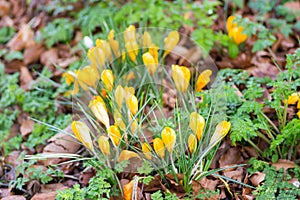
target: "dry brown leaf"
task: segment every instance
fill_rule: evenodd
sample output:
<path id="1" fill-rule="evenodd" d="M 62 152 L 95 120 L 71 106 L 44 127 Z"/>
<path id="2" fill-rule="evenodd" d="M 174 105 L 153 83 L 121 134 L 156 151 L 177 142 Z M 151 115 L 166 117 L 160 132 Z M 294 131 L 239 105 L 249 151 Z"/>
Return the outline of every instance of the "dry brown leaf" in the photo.
<path id="1" fill-rule="evenodd" d="M 23 67 L 20 68 L 20 82 L 21 88 L 25 90 L 29 90 L 30 89 L 30 85 L 33 79 L 28 69 L 28 68 L 23 66 Z"/>
<path id="2" fill-rule="evenodd" d="M 25 137 L 30 133 L 31 133 L 34 127 L 34 121 L 33 121 L 29 119 L 30 120 L 24 120 L 22 124 L 21 123 L 20 131 L 23 137 Z"/>
<path id="3" fill-rule="evenodd" d="M 30 46 L 35 44 L 34 37 L 34 33 L 30 26 L 28 24 L 24 24 L 23 26 L 22 24 L 20 31 L 9 41 L 7 45 L 11 50 L 20 51 L 26 48 L 30 47 Z"/>
<path id="4" fill-rule="evenodd" d="M 284 168 L 284 170 L 290 169 L 291 168 L 295 168 L 296 164 L 292 161 L 284 159 L 279 159 L 276 163 L 272 163 L 272 167 L 273 166 L 278 170 L 282 168 Z"/>
<path id="5" fill-rule="evenodd" d="M 5 65 L 5 73 L 12 73 L 20 71 L 21 67 L 25 66 L 24 62 L 20 60 L 13 60 L 11 61 Z"/>
<path id="6" fill-rule="evenodd" d="M 244 171 L 242 167 L 239 167 L 235 169 L 231 168 L 226 170 L 224 170 L 224 174 L 225 176 L 238 181 L 241 182 L 242 182 L 242 181 L 244 177 Z"/>
<path id="7" fill-rule="evenodd" d="M 71 64 L 78 60 L 79 58 L 75 56 L 72 56 L 74 57 L 59 59 L 58 58 L 57 63 L 60 67 L 65 68 L 69 66 Z"/>
<path id="8" fill-rule="evenodd" d="M 1 199 L 2 200 L 26 200 L 26 198 L 21 195 L 10 195 L 12 196 L 7 196 Z"/>
<path id="9" fill-rule="evenodd" d="M 56 48 L 52 48 L 42 53 L 40 58 L 40 62 L 45 66 L 51 66 L 55 63 L 58 63 L 58 50 Z"/>
<path id="10" fill-rule="evenodd" d="M 39 61 L 41 55 L 45 50 L 45 49 L 42 44 L 35 44 L 25 49 L 24 54 L 24 62 L 26 65 L 32 63 Z"/>
<path id="11" fill-rule="evenodd" d="M 96 175 L 97 171 L 93 168 L 88 168 L 88 169 L 81 172 L 79 179 L 79 183 L 85 186 L 89 185 L 88 184 L 90 179 Z"/>
<path id="12" fill-rule="evenodd" d="M 0 0 L 0 16 L 2 17 L 8 14 L 10 10 L 10 3 L 4 0 Z"/>
<path id="13" fill-rule="evenodd" d="M 265 176 L 265 174 L 261 172 L 256 172 L 250 176 L 249 175 L 249 179 L 254 186 L 257 187 L 263 180 L 264 182 Z"/>
<path id="14" fill-rule="evenodd" d="M 239 164 L 243 163 L 244 160 L 241 155 L 241 150 L 238 148 L 231 148 L 223 155 L 222 155 L 219 161 L 220 168 L 222 168 L 226 166 L 235 164 Z"/>

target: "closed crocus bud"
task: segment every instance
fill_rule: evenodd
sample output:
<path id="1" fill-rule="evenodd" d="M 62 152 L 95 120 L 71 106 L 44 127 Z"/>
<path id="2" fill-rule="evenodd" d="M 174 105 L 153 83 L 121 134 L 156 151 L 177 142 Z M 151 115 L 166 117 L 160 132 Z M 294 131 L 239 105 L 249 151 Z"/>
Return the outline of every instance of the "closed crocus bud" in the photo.
<path id="1" fill-rule="evenodd" d="M 189 85 L 190 77 L 190 71 L 187 67 L 175 65 L 172 65 L 172 77 L 175 83 L 175 85 L 178 91 L 183 93 L 187 91 Z"/>
<path id="2" fill-rule="evenodd" d="M 227 32 L 228 32 L 233 28 L 237 27 L 237 23 L 235 21 L 233 24 L 233 20 L 234 21 L 236 17 L 234 16 L 229 16 L 227 20 L 226 25 Z"/>
<path id="3" fill-rule="evenodd" d="M 105 124 L 106 129 L 110 128 L 109 127 L 109 118 L 105 104 L 105 102 L 103 100 L 100 96 L 96 96 L 91 102 L 90 100 L 89 107 L 99 122 L 100 121 L 104 126 Z"/>
<path id="4" fill-rule="evenodd" d="M 152 46 L 152 42 L 151 35 L 150 36 L 149 32 L 145 31 L 143 35 L 143 48 L 150 48 L 148 47 Z"/>
<path id="5" fill-rule="evenodd" d="M 133 189 L 134 185 L 134 180 L 133 180 L 128 183 L 124 185 L 123 190 L 124 196 L 124 200 L 131 200 L 132 198 Z"/>
<path id="6" fill-rule="evenodd" d="M 78 121 L 73 121 L 72 124 L 72 128 L 73 132 L 76 137 L 85 147 L 94 152 L 94 150 L 92 140 L 90 135 L 90 131 L 88 127 L 84 122 Z"/>
<path id="7" fill-rule="evenodd" d="M 156 153 L 160 158 L 164 158 L 165 154 L 164 145 L 163 141 L 159 138 L 155 138 L 153 141 L 153 147 Z"/>
<path id="8" fill-rule="evenodd" d="M 120 43 L 116 40 L 114 40 L 114 30 L 111 30 L 108 35 L 108 41 L 111 48 L 114 54 L 114 55 L 116 58 L 120 57 L 119 44 Z"/>
<path id="9" fill-rule="evenodd" d="M 224 137 L 227 135 L 230 129 L 231 125 L 231 123 L 226 121 L 223 121 L 219 123 L 216 127 L 216 129 L 210 141 L 210 144 L 208 145 L 214 145 L 218 142 Z"/>
<path id="10" fill-rule="evenodd" d="M 152 75 L 154 75 L 157 69 L 158 65 L 158 63 L 156 63 L 153 56 L 148 52 L 146 53 L 144 53 L 142 57 L 143 61 L 143 62 L 147 68 L 149 73 Z"/>
<path id="11" fill-rule="evenodd" d="M 150 160 L 152 159 L 151 147 L 150 146 L 148 143 L 143 143 L 142 146 L 142 151 L 146 158 Z"/>
<path id="12" fill-rule="evenodd" d="M 115 146 L 118 146 L 121 138 L 122 137 L 120 131 L 118 127 L 114 125 L 110 126 L 107 130 L 109 136 L 113 142 Z"/>
<path id="13" fill-rule="evenodd" d="M 105 53 L 103 49 L 99 47 L 93 47 L 88 50 L 87 55 L 91 63 L 90 66 L 96 70 L 98 70 L 99 67 L 101 72 L 102 70 L 106 60 Z"/>
<path id="14" fill-rule="evenodd" d="M 88 90 L 87 86 L 89 86 L 93 88 L 96 88 L 97 83 L 99 79 L 99 75 L 97 70 L 96 70 L 90 66 L 86 66 L 80 70 L 76 71 L 77 81 L 79 84 L 85 91 Z"/>
<path id="15" fill-rule="evenodd" d="M 97 47 L 101 48 L 104 52 L 105 53 L 105 57 L 110 61 L 112 61 L 112 54 L 110 46 L 108 42 L 104 40 L 97 39 L 96 42 L 96 47 Z"/>
<path id="16" fill-rule="evenodd" d="M 119 129 L 122 129 L 120 130 L 125 131 L 126 127 L 125 123 L 124 122 L 121 114 L 118 110 L 114 110 L 114 119 L 115 125 L 119 127 Z"/>
<path id="17" fill-rule="evenodd" d="M 210 70 L 204 70 L 199 76 L 196 82 L 196 84 L 195 91 L 198 92 L 202 91 L 202 90 L 210 81 L 210 77 L 212 73 L 212 71 Z"/>
<path id="18" fill-rule="evenodd" d="M 175 132 L 172 128 L 168 127 L 165 127 L 161 133 L 162 140 L 164 144 L 165 145 L 167 150 L 171 153 L 173 151 L 176 141 L 176 136 Z"/>
<path id="19" fill-rule="evenodd" d="M 127 105 L 129 108 L 130 112 L 134 115 L 138 112 L 138 101 L 135 95 L 130 95 L 127 100 Z"/>
<path id="20" fill-rule="evenodd" d="M 300 94 L 298 93 L 294 93 L 288 97 L 288 104 L 295 104 L 299 101 L 300 97 Z"/>
<path id="21" fill-rule="evenodd" d="M 86 36 L 83 38 L 83 42 L 86 47 L 89 48 L 93 47 L 94 44 L 93 43 L 92 39 L 90 37 Z"/>
<path id="22" fill-rule="evenodd" d="M 116 103 L 117 103 L 119 109 L 121 109 L 124 97 L 124 90 L 122 86 L 120 85 L 118 85 L 115 91 L 115 95 L 114 93 Z"/>
<path id="23" fill-rule="evenodd" d="M 119 156 L 117 161 L 119 162 L 131 159 L 132 158 L 136 158 L 140 159 L 140 156 L 136 153 L 132 151 L 128 150 L 122 150 L 122 151 Z"/>
<path id="24" fill-rule="evenodd" d="M 166 56 L 171 51 L 172 51 L 173 48 L 178 44 L 179 40 L 179 33 L 176 31 L 171 31 L 167 37 L 167 38 L 164 39 L 164 49 L 165 51 L 164 56 Z"/>
<path id="25" fill-rule="evenodd" d="M 108 139 L 110 138 L 104 136 L 100 136 L 98 140 L 98 145 L 101 152 L 106 156 L 108 156 L 110 152 L 110 147 Z"/>
<path id="26" fill-rule="evenodd" d="M 238 45 L 242 43 L 247 40 L 247 35 L 243 33 L 242 32 L 244 28 L 242 27 L 236 27 L 232 28 L 228 33 L 228 36 L 233 39 L 234 42 Z"/>
<path id="27" fill-rule="evenodd" d="M 139 48 L 137 43 L 134 39 L 134 41 L 129 41 L 125 43 L 125 47 L 128 53 L 129 57 L 132 61 L 136 63 L 136 56 L 138 53 L 138 48 Z"/>
<path id="28" fill-rule="evenodd" d="M 135 134 L 139 126 L 137 121 L 135 117 L 134 119 L 130 114 L 129 118 L 130 120 L 129 124 L 130 123 L 131 132 L 134 134 Z"/>
<path id="29" fill-rule="evenodd" d="M 129 41 L 136 40 L 136 37 L 135 26 L 131 25 L 127 28 L 126 29 L 124 33 L 124 36 L 125 42 Z"/>
<path id="30" fill-rule="evenodd" d="M 197 139 L 195 135 L 194 134 L 190 134 L 188 138 L 188 145 L 190 153 L 194 153 L 196 151 L 197 145 Z"/>
<path id="31" fill-rule="evenodd" d="M 189 125 L 192 130 L 196 135 L 198 140 L 200 140 L 201 139 L 205 124 L 205 120 L 202 116 L 195 112 L 192 112 L 190 115 L 190 120 Z"/>
<path id="32" fill-rule="evenodd" d="M 114 76 L 112 71 L 107 69 L 108 70 L 103 70 L 103 72 L 101 74 L 101 80 L 102 80 L 104 84 L 106 89 L 110 91 L 112 91 L 112 90 L 114 83 Z"/>

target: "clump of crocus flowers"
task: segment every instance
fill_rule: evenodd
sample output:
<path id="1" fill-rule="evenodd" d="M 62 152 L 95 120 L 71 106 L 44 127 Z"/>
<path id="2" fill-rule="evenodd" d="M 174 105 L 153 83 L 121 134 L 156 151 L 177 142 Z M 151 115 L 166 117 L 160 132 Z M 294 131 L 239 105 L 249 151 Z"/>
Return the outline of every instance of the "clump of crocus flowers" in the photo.
<path id="1" fill-rule="evenodd" d="M 87 55 L 90 61 L 89 65 L 81 69 L 74 72 L 67 72 L 63 75 L 66 79 L 68 85 L 74 83 L 74 89 L 71 94 L 78 94 L 81 88 L 85 91 L 90 91 L 94 96 L 90 101 L 88 105 L 88 110 L 83 113 L 89 116 L 84 120 L 73 121 L 72 125 L 72 129 L 77 139 L 89 150 L 98 157 L 99 153 L 106 159 L 107 165 L 111 167 L 111 160 L 121 162 L 132 159 L 147 160 L 155 164 L 160 159 L 164 164 L 167 160 L 176 174 L 179 170 L 174 161 L 174 154 L 180 151 L 180 143 L 184 143 L 184 152 L 180 152 L 192 156 L 196 156 L 198 152 L 203 151 L 203 141 L 206 124 L 206 119 L 197 112 L 188 112 L 189 120 L 189 126 L 188 130 L 180 130 L 177 126 L 172 127 L 168 126 L 161 127 L 160 131 L 150 140 L 141 137 L 143 124 L 141 118 L 143 106 L 134 88 L 117 82 L 118 76 L 114 70 L 113 65 L 108 65 L 115 59 L 119 59 L 121 63 L 125 62 L 125 56 L 128 62 L 136 63 L 141 62 L 151 77 L 155 77 L 159 68 L 159 54 L 163 58 L 169 54 L 179 41 L 179 33 L 175 31 L 170 32 L 168 36 L 164 39 L 164 50 L 162 51 L 152 42 L 150 34 L 146 31 L 139 39 L 134 26 L 129 26 L 124 33 L 124 37 L 126 53 L 118 48 L 122 45 L 115 39 L 114 30 L 110 31 L 107 40 L 96 40 L 96 46 L 89 48 Z M 191 73 L 189 68 L 185 66 L 171 65 L 171 76 L 178 93 L 185 94 L 190 91 L 201 92 L 211 81 L 212 70 L 208 69 L 201 71 L 195 82 L 195 87 L 190 90 L 191 80 Z M 204 147 L 208 150 L 217 144 L 230 131 L 230 123 L 226 121 L 221 121 L 217 125 L 209 141 Z M 131 181 L 123 187 L 123 191 L 129 191 L 130 195 L 124 193 L 125 199 L 130 199 L 133 185 L 133 181 Z M 126 79 L 132 79 L 136 75 L 129 74 Z M 187 132 L 186 137 L 182 137 L 182 132 Z M 97 142 L 93 140 L 97 137 Z M 134 145 L 130 146 L 133 142 L 134 140 Z"/>
<path id="2" fill-rule="evenodd" d="M 234 16 L 229 16 L 226 23 L 226 27 L 228 34 L 228 36 L 238 45 L 242 43 L 247 40 L 247 36 L 244 32 L 243 34 L 244 27 L 243 26 L 239 26 L 236 21 L 235 23 L 234 20 L 237 18 Z"/>

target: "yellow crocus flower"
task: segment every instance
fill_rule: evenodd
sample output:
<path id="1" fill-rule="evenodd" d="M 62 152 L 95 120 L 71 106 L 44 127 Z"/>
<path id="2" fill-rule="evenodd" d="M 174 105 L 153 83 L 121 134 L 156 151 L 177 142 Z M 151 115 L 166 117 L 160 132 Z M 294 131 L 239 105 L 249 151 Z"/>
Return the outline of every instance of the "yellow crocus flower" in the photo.
<path id="1" fill-rule="evenodd" d="M 108 140 L 109 138 L 104 136 L 100 136 L 98 140 L 98 145 L 101 152 L 106 156 L 108 156 L 110 152 L 110 145 Z"/>
<path id="2" fill-rule="evenodd" d="M 106 89 L 110 91 L 112 91 L 114 83 L 114 76 L 112 71 L 108 69 L 104 70 L 103 71 L 101 74 L 101 80 L 102 80 L 104 84 Z"/>
<path id="3" fill-rule="evenodd" d="M 114 95 L 116 103 L 117 104 L 119 109 L 121 109 L 123 101 L 124 95 L 124 88 L 120 85 L 119 84 L 116 88 Z"/>
<path id="4" fill-rule="evenodd" d="M 125 43 L 125 47 L 128 53 L 129 57 L 132 61 L 136 63 L 136 56 L 138 53 L 138 45 L 136 41 L 134 39 L 133 41 L 129 41 Z"/>
<path id="5" fill-rule="evenodd" d="M 134 118 L 133 120 L 133 118 L 130 114 L 129 118 L 130 120 L 129 125 L 130 123 L 131 132 L 134 134 L 138 128 L 139 125 L 138 124 L 136 119 Z"/>
<path id="6" fill-rule="evenodd" d="M 218 142 L 224 137 L 226 136 L 230 129 L 231 125 L 231 123 L 226 121 L 221 121 L 216 127 L 216 129 L 210 141 L 210 144 L 208 145 L 214 145 Z"/>
<path id="7" fill-rule="evenodd" d="M 173 151 L 176 141 L 176 136 L 175 132 L 172 128 L 168 127 L 165 127 L 161 133 L 162 140 L 164 144 L 165 145 L 167 150 L 171 153 Z"/>
<path id="8" fill-rule="evenodd" d="M 66 82 L 68 86 L 72 84 L 75 80 L 75 78 L 70 72 L 67 72 L 63 73 L 62 77 L 64 77 Z"/>
<path id="9" fill-rule="evenodd" d="M 247 40 L 247 35 L 243 33 L 242 32 L 244 28 L 242 27 L 235 27 L 229 30 L 231 31 L 228 32 L 228 36 L 233 39 L 234 42 L 238 45 L 242 43 Z"/>
<path id="10" fill-rule="evenodd" d="M 109 136 L 113 142 L 115 146 L 118 146 L 120 142 L 120 140 L 122 136 L 119 129 L 116 125 L 111 125 L 107 130 Z"/>
<path id="11" fill-rule="evenodd" d="M 171 31 L 167 37 L 167 38 L 164 39 L 164 49 L 165 51 L 164 56 L 166 56 L 171 51 L 172 51 L 173 48 L 178 44 L 179 40 L 179 33 L 176 31 Z"/>
<path id="12" fill-rule="evenodd" d="M 99 122 L 100 121 L 106 128 L 107 130 L 109 127 L 109 117 L 107 111 L 107 109 L 105 103 L 101 97 L 100 96 L 96 96 L 91 102 L 90 100 L 89 107 Z"/>
<path id="13" fill-rule="evenodd" d="M 300 97 L 300 93 L 294 93 L 288 97 L 288 104 L 295 104 L 299 101 Z"/>
<path id="14" fill-rule="evenodd" d="M 108 35 L 108 41 L 112 50 L 114 54 L 115 58 L 119 58 L 120 56 L 119 46 L 119 42 L 116 40 L 114 40 L 114 30 L 111 30 Z"/>
<path id="15" fill-rule="evenodd" d="M 105 55 L 105 51 L 101 48 L 96 46 L 97 47 L 93 47 L 88 50 L 87 55 L 91 63 L 90 65 L 93 69 L 98 70 L 98 68 L 102 71 L 105 64 L 106 59 Z"/>
<path id="16" fill-rule="evenodd" d="M 132 151 L 128 150 L 122 150 L 122 151 L 119 156 L 117 162 L 119 162 L 131 159 L 132 158 L 136 158 L 140 159 L 140 156 L 136 153 Z"/>
<path id="17" fill-rule="evenodd" d="M 92 141 L 90 134 L 90 130 L 86 124 L 84 122 L 80 121 L 73 121 L 72 124 L 72 130 L 77 139 L 86 147 L 93 152 L 94 152 L 94 149 Z"/>
<path id="18" fill-rule="evenodd" d="M 133 189 L 134 185 L 134 180 L 131 181 L 123 186 L 124 198 L 124 200 L 131 200 L 132 198 Z"/>
<path id="19" fill-rule="evenodd" d="M 118 110 L 115 110 L 114 113 L 114 121 L 115 125 L 119 127 L 122 131 L 125 131 L 126 127 L 126 126 L 123 120 L 122 116 Z"/>
<path id="20" fill-rule="evenodd" d="M 189 125 L 192 130 L 196 135 L 198 140 L 200 140 L 201 139 L 205 124 L 205 121 L 203 117 L 199 114 L 195 112 L 192 112 L 190 115 L 190 120 Z"/>
<path id="21" fill-rule="evenodd" d="M 236 17 L 234 16 L 229 16 L 226 23 L 226 28 L 228 32 L 233 28 L 237 27 L 237 23 L 235 21 L 233 24 L 233 20 L 234 21 Z"/>
<path id="22" fill-rule="evenodd" d="M 150 36 L 149 32 L 145 31 L 143 35 L 143 39 L 142 37 L 143 41 L 143 48 L 145 48 L 145 49 L 150 47 L 151 45 L 152 47 L 152 43 L 151 34 Z"/>
<path id="23" fill-rule="evenodd" d="M 136 30 L 134 25 L 131 25 L 127 28 L 126 29 L 124 33 L 124 36 L 125 42 L 129 41 L 136 40 Z"/>
<path id="24" fill-rule="evenodd" d="M 212 71 L 210 70 L 204 70 L 199 76 L 196 82 L 196 84 L 195 91 L 198 92 L 202 91 L 202 90 L 210 81 L 210 77 L 212 73 Z"/>
<path id="25" fill-rule="evenodd" d="M 142 149 L 143 153 L 147 159 L 151 160 L 152 158 L 151 148 L 149 144 L 145 142 L 145 143 L 142 144 Z"/>
<path id="26" fill-rule="evenodd" d="M 190 134 L 188 138 L 188 145 L 190 153 L 192 153 L 196 152 L 197 146 L 197 139 L 195 135 L 194 134 Z"/>
<path id="27" fill-rule="evenodd" d="M 178 91 L 183 93 L 187 91 L 189 85 L 190 77 L 190 71 L 187 67 L 175 65 L 172 65 L 172 77 L 175 83 L 175 85 Z"/>
<path id="28" fill-rule="evenodd" d="M 156 63 L 154 57 L 148 52 L 146 53 L 144 53 L 142 57 L 143 61 L 143 62 L 147 68 L 149 73 L 152 75 L 154 75 L 157 69 L 158 65 L 158 63 Z"/>
<path id="29" fill-rule="evenodd" d="M 164 158 L 165 154 L 164 145 L 163 141 L 159 138 L 155 138 L 153 141 L 153 147 L 155 151 L 160 158 Z"/>
<path id="30" fill-rule="evenodd" d="M 127 102 L 126 102 L 129 109 L 132 114 L 135 115 L 138 111 L 138 101 L 135 95 L 130 95 L 127 100 Z"/>
<path id="31" fill-rule="evenodd" d="M 103 50 L 104 52 L 105 58 L 107 58 L 111 63 L 112 59 L 112 54 L 110 46 L 108 42 L 104 40 L 97 39 L 96 42 L 96 47 L 97 47 Z"/>
<path id="32" fill-rule="evenodd" d="M 157 63 L 159 63 L 158 60 L 158 47 L 157 47 L 153 45 L 154 46 L 152 46 L 148 48 L 148 52 L 153 56 L 155 63 L 159 64 Z"/>

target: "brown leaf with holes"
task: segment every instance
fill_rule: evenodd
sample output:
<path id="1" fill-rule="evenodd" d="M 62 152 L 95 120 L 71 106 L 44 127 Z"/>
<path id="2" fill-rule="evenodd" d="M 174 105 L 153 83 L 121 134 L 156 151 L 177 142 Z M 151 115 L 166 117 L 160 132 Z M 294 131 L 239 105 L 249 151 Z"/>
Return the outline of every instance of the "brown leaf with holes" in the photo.
<path id="1" fill-rule="evenodd" d="M 34 37 L 34 33 L 30 26 L 31 25 L 25 24 L 23 26 L 22 24 L 20 31 L 9 41 L 7 45 L 11 50 L 20 51 L 26 48 L 30 47 L 30 46 L 35 44 Z"/>
<path id="2" fill-rule="evenodd" d="M 23 137 L 29 136 L 27 135 L 30 134 L 32 131 L 34 127 L 34 121 L 33 121 L 29 119 L 30 120 L 24 120 L 22 124 L 21 123 L 20 131 Z"/>
<path id="3" fill-rule="evenodd" d="M 272 163 L 272 167 L 273 166 L 278 170 L 282 168 L 284 168 L 284 170 L 290 169 L 291 168 L 295 168 L 296 164 L 292 161 L 284 159 L 279 159 L 276 163 Z"/>
<path id="4" fill-rule="evenodd" d="M 33 79 L 28 69 L 28 68 L 23 66 L 22 68 L 21 66 L 20 73 L 20 82 L 21 88 L 25 90 L 29 90 L 30 89 L 30 85 Z"/>

